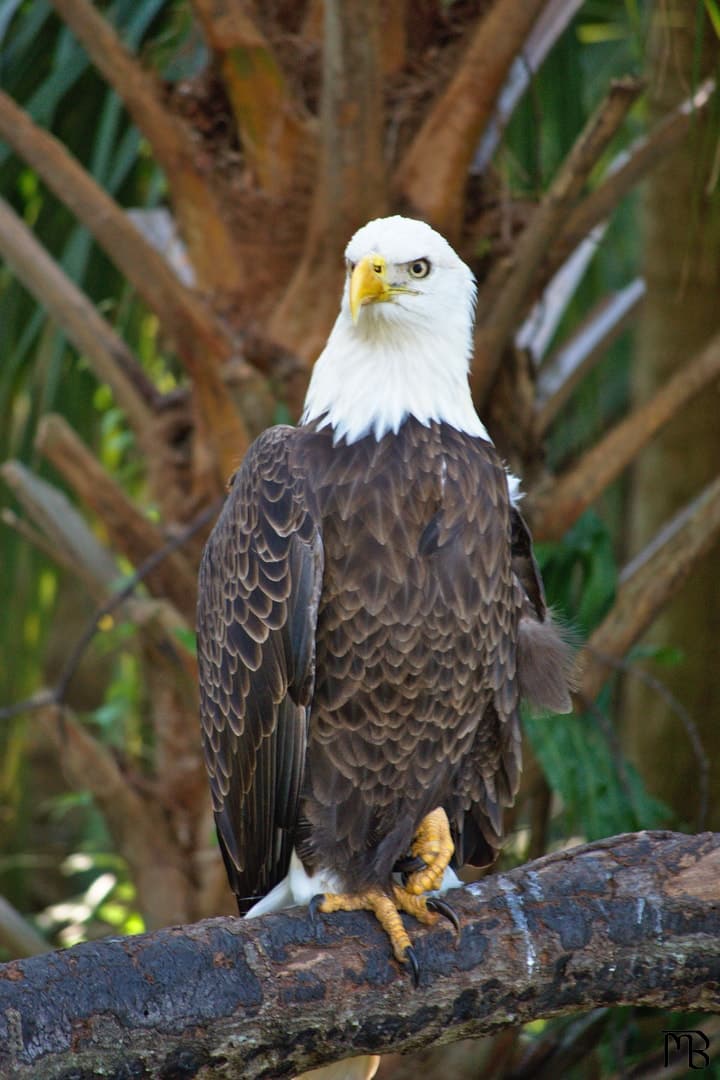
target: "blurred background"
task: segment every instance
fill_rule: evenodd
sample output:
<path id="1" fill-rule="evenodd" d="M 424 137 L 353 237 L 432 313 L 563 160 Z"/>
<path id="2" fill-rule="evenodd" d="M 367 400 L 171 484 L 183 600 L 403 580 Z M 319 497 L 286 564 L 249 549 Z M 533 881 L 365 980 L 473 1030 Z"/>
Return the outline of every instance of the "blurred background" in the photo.
<path id="1" fill-rule="evenodd" d="M 233 911 L 213 830 L 199 745 L 193 632 L 197 562 L 229 477 L 253 437 L 269 424 L 296 420 L 310 369 L 338 310 L 344 244 L 371 217 L 398 211 L 427 219 L 448 237 L 476 273 L 480 289 L 473 390 L 479 412 L 512 469 L 524 478 L 525 502 L 551 604 L 575 635 L 583 665 L 575 715 L 526 718 L 526 766 L 501 865 L 511 866 L 567 845 L 644 828 L 719 829 L 720 555 L 720 128 L 715 80 L 720 56 L 720 5 L 714 0 L 430 0 L 364 1 L 88 0 L 0 1 L 0 959 Z M 521 1077 L 655 1075 L 660 1027 L 714 1028 L 702 1017 L 662 1018 L 645 1009 L 600 1010 L 581 1020 L 556 1020 L 382 1064 L 381 1075 Z"/>

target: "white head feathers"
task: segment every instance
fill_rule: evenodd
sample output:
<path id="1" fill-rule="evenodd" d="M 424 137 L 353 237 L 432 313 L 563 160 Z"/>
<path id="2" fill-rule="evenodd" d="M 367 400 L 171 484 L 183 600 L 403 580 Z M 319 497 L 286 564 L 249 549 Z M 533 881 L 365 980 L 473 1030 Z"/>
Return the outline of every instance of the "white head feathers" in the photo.
<path id="1" fill-rule="evenodd" d="M 356 232 L 345 249 L 348 271 L 339 314 L 324 351 L 316 362 L 305 402 L 303 422 L 318 420 L 333 427 L 336 441 L 344 437 L 349 444 L 372 432 L 378 440 L 389 431 L 396 432 L 409 415 L 426 425 L 435 419 L 476 437 L 489 438 L 472 404 L 468 382 L 476 291 L 473 275 L 443 237 L 421 221 L 396 216 L 372 221 Z M 354 303 L 358 306 L 356 323 L 351 313 L 350 286 L 354 275 Z"/>

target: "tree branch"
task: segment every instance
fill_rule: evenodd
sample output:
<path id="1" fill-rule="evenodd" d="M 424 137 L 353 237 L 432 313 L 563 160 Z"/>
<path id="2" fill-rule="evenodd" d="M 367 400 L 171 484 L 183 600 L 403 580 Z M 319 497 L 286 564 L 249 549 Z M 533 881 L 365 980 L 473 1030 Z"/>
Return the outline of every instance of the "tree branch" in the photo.
<path id="1" fill-rule="evenodd" d="M 720 377 L 720 335 L 712 339 L 702 352 L 673 376 L 645 403 L 634 410 L 611 430 L 568 471 L 527 497 L 527 510 L 537 539 L 559 539 L 565 532 L 637 455 L 656 433 L 699 393 Z"/>
<path id="2" fill-rule="evenodd" d="M 271 337 L 308 361 L 314 359 L 324 344 L 337 311 L 343 263 L 338 254 L 353 232 L 368 220 L 383 213 L 386 206 L 386 181 L 382 147 L 383 127 L 382 88 L 379 49 L 379 0 L 347 0 L 324 5 L 323 76 L 321 107 L 321 139 L 316 188 L 303 255 L 287 289 L 270 322 Z"/>
<path id="3" fill-rule="evenodd" d="M 637 313 L 644 298 L 646 290 L 644 280 L 637 278 L 619 291 L 603 299 L 568 340 L 564 342 L 546 362 L 539 373 L 536 386 L 536 432 L 543 435 L 580 382 L 595 366 Z"/>
<path id="4" fill-rule="evenodd" d="M 57 138 L 38 126 L 7 94 L 0 90 L 0 134 L 20 157 L 33 169 L 64 204 L 88 229 L 150 308 L 155 312 L 169 335 L 175 339 L 182 356 L 183 342 L 199 337 L 208 359 L 218 367 L 231 353 L 231 342 L 218 334 L 214 346 L 204 328 L 211 314 L 197 297 L 185 287 L 166 261 L 145 238 L 115 201 L 103 190 Z"/>
<path id="5" fill-rule="evenodd" d="M 134 566 L 144 562 L 152 553 L 165 548 L 166 538 L 161 529 L 141 513 L 113 478 L 108 474 L 66 421 L 57 414 L 43 416 L 38 426 L 35 445 L 63 476 L 82 504 L 94 512 L 107 528 L 111 547 L 125 555 Z M 167 598 L 193 625 L 195 609 L 196 572 L 181 551 L 173 551 L 146 575 L 145 580 L 150 592 L 161 598 Z"/>
<path id="6" fill-rule="evenodd" d="M 222 504 L 220 500 L 203 509 L 195 518 L 160 549 L 153 552 L 118 589 L 110 592 L 112 581 L 102 582 L 109 596 L 94 613 L 84 632 L 72 647 L 54 686 L 40 690 L 30 698 L 7 707 L 0 707 L 0 721 L 23 712 L 65 703 L 67 689 L 88 646 L 98 631 L 102 619 L 127 604 L 128 616 L 143 633 L 145 643 L 163 655 L 165 661 L 171 659 L 174 665 L 173 680 L 185 691 L 179 668 L 190 678 L 193 689 L 197 683 L 197 666 L 195 657 L 184 649 L 175 647 L 177 632 L 188 628 L 168 601 L 148 601 L 132 596 L 138 585 L 166 558 L 187 543 L 216 516 Z M 73 572 L 78 570 L 69 560 L 65 561 L 57 548 L 8 511 L 3 511 L 2 518 L 28 540 Z M 80 518 L 78 523 L 87 534 L 87 542 L 92 552 L 93 543 L 103 558 L 108 554 L 96 541 Z M 42 484 L 32 473 L 28 473 L 30 480 Z M 74 508 L 65 500 L 67 506 L 75 514 Z"/>
<path id="7" fill-rule="evenodd" d="M 115 202 L 103 191 L 57 139 L 37 126 L 7 95 L 0 91 L 0 133 L 20 157 L 28 163 L 88 229 L 157 316 L 173 342 L 191 380 L 197 409 L 195 459 L 196 472 L 216 473 L 216 486 L 218 490 L 236 466 L 250 442 L 244 424 L 229 401 L 220 368 L 234 353 L 234 343 L 207 306 L 180 282 L 165 260 L 145 239 Z"/>
<path id="8" fill-rule="evenodd" d="M 588 176 L 639 94 L 643 85 L 636 79 L 627 78 L 613 83 L 610 92 L 588 121 L 514 248 L 512 258 L 498 263 L 480 290 L 478 298 L 479 320 L 475 337 L 475 362 L 472 379 L 473 391 L 476 401 L 482 402 L 493 381 L 504 348 L 526 304 L 537 273 L 549 245 L 569 211 L 577 200 Z"/>
<path id="9" fill-rule="evenodd" d="M 720 834 L 685 835 L 657 832 L 624 835 L 554 855 L 447 895 L 462 924 L 458 947 L 445 927 L 411 928 L 421 967 L 421 983 L 416 991 L 391 956 L 385 934 L 368 914 L 325 915 L 315 927 L 302 909 L 254 920 L 216 919 L 130 938 L 83 944 L 62 952 L 0 966 L 0 1071 L 19 1080 L 52 1080 L 76 1072 L 118 1075 L 131 1064 L 137 1078 L 180 1075 L 191 1079 L 219 1066 L 245 1080 L 292 1075 L 298 1070 L 352 1055 L 410 1049 L 489 1033 L 535 1019 L 589 1010 L 598 1004 L 641 1004 L 665 1009 L 720 1008 Z"/>
<path id="10" fill-rule="evenodd" d="M 528 351 L 535 367 L 540 365 L 563 317 L 566 313 L 572 298 L 584 276 L 588 266 L 596 254 L 605 234 L 606 226 L 602 225 L 591 231 L 558 269 L 530 310 L 514 335 L 513 342 L 516 349 Z"/>
<path id="11" fill-rule="evenodd" d="M 234 0 L 192 0 L 209 45 L 218 59 L 224 83 L 233 111 L 246 159 L 259 186 L 271 196 L 280 197 L 291 187 L 296 187 L 298 167 L 308 170 L 316 151 L 316 137 L 307 118 L 302 116 L 275 54 L 248 10 L 250 5 Z"/>
<path id="12" fill-rule="evenodd" d="M 137 359 L 126 344 L 99 314 L 87 298 L 62 271 L 7 202 L 0 197 L 0 251 L 18 278 L 33 294 L 62 328 L 76 347 L 86 355 L 98 378 L 111 386 L 117 404 L 125 413 L 141 445 L 148 447 L 151 442 L 150 430 L 154 419 L 153 405 L 159 397 L 158 391 L 142 369 Z"/>
<path id="13" fill-rule="evenodd" d="M 545 272 L 548 277 L 583 238 L 598 224 L 609 216 L 628 192 L 645 177 L 686 138 L 693 124 L 698 122 L 698 114 L 705 110 L 713 100 L 716 80 L 708 79 L 700 85 L 696 92 L 665 117 L 645 136 L 639 139 L 613 162 L 603 180 L 571 212 L 562 226 L 556 242 L 550 250 Z"/>
<path id="14" fill-rule="evenodd" d="M 0 475 L 31 518 L 43 530 L 44 538 L 52 543 L 53 558 L 83 581 L 92 595 L 104 601 L 118 576 L 116 563 L 108 551 L 98 542 L 77 510 L 63 492 L 36 475 L 21 462 L 11 460 L 0 465 Z"/>
<path id="15" fill-rule="evenodd" d="M 416 212 L 452 239 L 456 237 L 461 223 L 463 198 L 469 169 L 481 133 L 490 120 L 497 97 L 511 65 L 547 0 L 498 0 L 479 21 L 454 76 L 428 115 L 396 171 L 395 185 Z"/>
<path id="16" fill-rule="evenodd" d="M 42 724 L 55 746 L 61 766 L 74 790 L 89 790 L 105 819 L 115 847 L 127 861 L 138 892 L 138 903 L 151 928 L 186 919 L 192 910 L 189 901 L 192 891 L 188 863 L 168 827 L 164 810 L 155 800 L 143 797 L 131 784 L 108 749 L 79 724 L 71 710 L 66 707 L 51 705 L 38 713 Z"/>
<path id="17" fill-rule="evenodd" d="M 20 913 L 17 909 L 4 898 L 0 896 L 0 946 L 8 950 L 15 957 L 22 957 L 42 954 L 50 951 L 50 945 Z"/>
<path id="18" fill-rule="evenodd" d="M 498 95 L 491 117 L 484 127 L 481 139 L 473 156 L 472 171 L 482 173 L 488 166 L 517 105 L 551 49 L 581 6 L 583 0 L 547 0 L 532 28 L 521 50 L 518 50 Z"/>
<path id="19" fill-rule="evenodd" d="M 182 122 L 169 111 L 162 100 L 156 80 L 125 47 L 111 25 L 89 0 L 52 0 L 54 8 L 84 46 L 94 64 L 123 101 L 140 131 L 144 133 L 151 145 L 155 156 L 166 174 L 176 213 L 199 279 L 205 289 L 236 293 L 243 285 L 244 269 L 223 211 L 221 198 L 215 193 L 209 172 L 201 167 L 202 158 L 192 135 Z"/>
<path id="20" fill-rule="evenodd" d="M 583 673 L 580 695 L 585 702 L 593 701 L 615 666 L 613 662 L 623 657 L 683 584 L 699 560 L 710 550 L 720 534 L 720 476 L 668 523 L 645 549 L 625 567 L 620 577 L 619 586 L 613 607 L 583 649 L 580 664 Z"/>

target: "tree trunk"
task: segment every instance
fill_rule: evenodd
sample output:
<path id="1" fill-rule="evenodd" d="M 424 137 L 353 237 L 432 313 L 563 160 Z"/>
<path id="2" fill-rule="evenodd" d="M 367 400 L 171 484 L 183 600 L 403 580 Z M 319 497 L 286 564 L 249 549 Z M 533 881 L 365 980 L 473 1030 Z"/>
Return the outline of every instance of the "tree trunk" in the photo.
<path id="1" fill-rule="evenodd" d="M 697 116 L 689 145 L 673 153 L 648 181 L 643 207 L 646 298 L 639 330 L 634 385 L 636 400 L 645 401 L 671 376 L 677 373 L 720 327 L 720 217 L 712 191 L 712 159 L 717 143 L 716 119 Z M 720 580 L 715 569 L 720 552 L 717 544 L 695 571 L 681 593 L 656 621 L 646 640 L 656 647 L 682 647 L 683 661 L 675 666 L 652 665 L 653 675 L 661 680 L 697 727 L 707 760 L 720 761 L 720 728 L 717 723 L 720 682 L 717 641 L 720 637 Z M 641 549 L 674 512 L 716 475 L 720 453 L 720 400 L 715 383 L 679 414 L 638 461 L 633 480 L 637 496 L 631 500 L 630 543 L 633 552 Z M 624 690 L 626 738 L 631 753 L 641 767 L 649 788 L 687 820 L 697 821 L 698 761 L 675 704 L 658 696 L 658 690 L 630 675 Z M 668 104 L 686 95 L 701 77 L 698 5 L 692 0 L 669 0 L 655 9 L 649 51 L 649 106 L 654 119 L 664 113 Z M 720 59 L 717 39 L 705 21 L 701 68 L 710 72 Z M 720 804 L 714 805 L 708 824 L 720 825 Z"/>

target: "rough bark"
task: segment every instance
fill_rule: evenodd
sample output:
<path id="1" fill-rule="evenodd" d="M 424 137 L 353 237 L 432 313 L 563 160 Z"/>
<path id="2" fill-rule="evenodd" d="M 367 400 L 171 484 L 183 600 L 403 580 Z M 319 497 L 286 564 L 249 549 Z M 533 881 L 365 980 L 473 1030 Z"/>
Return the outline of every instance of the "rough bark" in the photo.
<path id="1" fill-rule="evenodd" d="M 231 0 L 193 0 L 193 6 L 201 22 L 206 38 L 216 57 L 231 104 L 246 158 L 256 183 L 271 196 L 290 195 L 296 186 L 298 166 L 306 168 L 315 151 L 315 132 L 307 117 L 302 114 L 278 60 L 251 13 L 252 5 Z"/>
<path id="2" fill-rule="evenodd" d="M 585 1011 L 597 1005 L 634 1003 L 665 1008 L 720 1009 L 720 836 L 654 832 L 625 835 L 553 855 L 449 894 L 462 926 L 457 948 L 445 926 L 412 931 L 422 970 L 417 990 L 390 956 L 386 936 L 366 913 L 324 917 L 315 925 L 299 909 L 257 920 L 215 919 L 132 938 L 93 943 L 0 967 L 0 1071 L 19 1080 L 47 1080 L 77 1076 L 192 1077 L 214 1073 L 247 1079 L 290 1076 L 298 1069 L 362 1053 L 404 1050 L 490 1032 L 541 1017 Z"/>
<path id="3" fill-rule="evenodd" d="M 285 294 L 270 321 L 269 330 L 276 341 L 302 356 L 306 362 L 313 361 L 320 351 L 337 312 L 343 269 L 341 252 L 354 231 L 372 217 L 381 216 L 386 210 L 386 181 L 382 147 L 383 117 L 379 43 L 380 21 L 378 0 L 347 0 L 343 3 L 331 2 L 324 4 L 323 74 L 320 123 L 321 129 L 317 184 L 302 257 Z M 296 412 L 305 390 L 300 384 L 293 405 Z"/>
<path id="4" fill-rule="evenodd" d="M 646 402 L 668 378 L 683 380 L 690 372 L 689 358 L 720 329 L 718 298 L 720 287 L 720 217 L 717 211 L 717 112 L 706 111 L 692 118 L 689 141 L 652 174 L 646 189 L 643 211 L 646 300 L 638 330 L 634 390 L 637 402 Z M 720 633 L 720 580 L 717 569 L 720 547 L 714 547 L 670 607 L 654 622 L 648 645 L 682 649 L 682 661 L 674 666 L 654 665 L 650 668 L 693 718 L 717 784 L 717 763 L 720 758 L 720 729 L 717 719 L 720 684 L 717 644 Z M 630 553 L 641 549 L 669 517 L 716 476 L 720 459 L 720 402 L 717 377 L 664 431 L 638 462 L 634 473 L 629 526 Z M 641 762 L 647 785 L 683 815 L 697 765 L 684 737 L 674 708 L 637 680 L 628 680 L 623 702 L 627 746 L 636 762 Z M 702 70 L 715 71 L 720 55 L 718 39 L 707 22 L 700 41 L 698 8 L 692 0 L 671 0 L 655 8 L 649 51 L 650 76 L 649 109 L 652 118 L 665 112 L 668 103 L 686 93 Z M 720 804 L 716 798 L 709 821 L 720 825 Z"/>
<path id="5" fill-rule="evenodd" d="M 492 116 L 497 97 L 510 67 L 520 51 L 546 0 L 498 0 L 477 24 L 456 73 L 430 112 L 397 170 L 395 184 L 416 213 L 447 234 L 451 241 L 457 239 L 462 218 L 463 200 L 469 170 L 480 135 Z"/>

